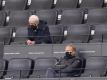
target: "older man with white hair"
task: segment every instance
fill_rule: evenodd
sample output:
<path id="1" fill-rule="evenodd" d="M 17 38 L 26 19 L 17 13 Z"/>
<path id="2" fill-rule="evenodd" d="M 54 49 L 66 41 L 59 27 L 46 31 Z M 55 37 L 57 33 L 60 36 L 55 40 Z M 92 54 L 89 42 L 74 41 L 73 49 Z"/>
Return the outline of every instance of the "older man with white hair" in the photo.
<path id="1" fill-rule="evenodd" d="M 49 29 L 45 21 L 39 20 L 39 17 L 36 15 L 32 15 L 29 17 L 29 21 L 27 22 L 29 22 L 28 33 L 28 40 L 26 41 L 27 45 L 30 45 L 44 43 L 49 43 L 53 42 L 51 41 Z"/>

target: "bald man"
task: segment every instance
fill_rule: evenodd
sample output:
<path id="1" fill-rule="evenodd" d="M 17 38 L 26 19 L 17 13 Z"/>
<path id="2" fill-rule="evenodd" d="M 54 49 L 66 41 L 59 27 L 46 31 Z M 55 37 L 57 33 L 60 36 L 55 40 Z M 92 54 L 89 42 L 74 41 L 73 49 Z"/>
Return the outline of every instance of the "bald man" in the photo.
<path id="1" fill-rule="evenodd" d="M 49 43 L 53 42 L 51 41 L 49 29 L 45 21 L 39 20 L 39 17 L 35 15 L 31 15 L 29 18 L 28 23 L 29 21 L 28 34 L 28 40 L 26 41 L 27 45 L 31 45 L 45 43 Z"/>
<path id="2" fill-rule="evenodd" d="M 61 60 L 60 65 L 66 65 L 62 68 L 61 69 L 61 76 L 64 77 L 73 77 L 78 76 L 79 73 L 80 75 L 81 70 L 80 69 L 82 66 L 82 59 L 77 56 L 76 55 L 76 47 L 74 45 L 70 44 L 69 43 L 66 47 L 65 45 L 65 55 Z"/>

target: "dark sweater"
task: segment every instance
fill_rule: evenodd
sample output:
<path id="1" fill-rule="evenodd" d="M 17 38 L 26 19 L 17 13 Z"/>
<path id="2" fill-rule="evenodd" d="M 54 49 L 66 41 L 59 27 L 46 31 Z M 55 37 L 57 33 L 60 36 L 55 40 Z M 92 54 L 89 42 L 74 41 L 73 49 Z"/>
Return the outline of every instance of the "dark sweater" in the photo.
<path id="1" fill-rule="evenodd" d="M 39 27 L 32 28 L 30 25 L 28 28 L 28 39 L 32 41 L 35 41 L 36 44 L 45 43 L 52 43 L 50 36 L 50 34 L 49 29 L 47 25 L 44 21 L 40 21 L 40 22 L 38 26 Z"/>
<path id="2" fill-rule="evenodd" d="M 60 64 L 63 65 L 65 65 L 65 67 L 61 69 L 62 76 L 64 74 L 68 77 L 73 77 L 78 75 L 78 73 L 79 75 L 81 70 L 80 69 L 82 66 L 82 60 L 79 58 L 74 56 L 70 57 L 66 57 L 66 56 L 61 60 Z"/>

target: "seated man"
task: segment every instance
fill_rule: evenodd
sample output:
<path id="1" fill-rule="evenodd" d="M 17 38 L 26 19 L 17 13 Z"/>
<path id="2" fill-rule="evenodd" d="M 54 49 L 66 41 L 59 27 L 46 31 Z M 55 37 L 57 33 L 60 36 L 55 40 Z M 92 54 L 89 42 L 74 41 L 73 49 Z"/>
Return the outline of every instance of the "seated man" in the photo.
<path id="1" fill-rule="evenodd" d="M 65 53 L 66 51 L 64 58 L 61 59 L 60 64 L 60 65 L 64 65 L 61 69 L 61 76 L 64 77 L 74 77 L 79 75 L 81 70 L 80 69 L 82 66 L 82 59 L 80 59 L 80 58 L 76 56 L 76 49 L 71 43 L 69 46 L 68 44 L 65 48 Z"/>
<path id="2" fill-rule="evenodd" d="M 29 21 L 28 34 L 28 39 L 26 43 L 28 44 L 26 45 L 30 45 L 44 43 L 51 43 L 52 42 L 50 36 L 49 28 L 48 27 L 44 21 L 39 20 L 38 16 L 34 15 L 32 15 L 29 17 Z"/>

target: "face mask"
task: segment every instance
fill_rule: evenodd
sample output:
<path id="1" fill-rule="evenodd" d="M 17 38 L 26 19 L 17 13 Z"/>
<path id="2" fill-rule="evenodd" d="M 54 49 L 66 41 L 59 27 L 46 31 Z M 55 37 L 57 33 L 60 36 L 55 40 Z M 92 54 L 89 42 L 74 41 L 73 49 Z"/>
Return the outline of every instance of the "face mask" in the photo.
<path id="1" fill-rule="evenodd" d="M 70 55 L 73 53 L 71 52 L 66 52 L 65 55 L 66 53 L 66 57 L 70 58 L 74 56 Z"/>
<path id="2" fill-rule="evenodd" d="M 38 28 L 36 27 L 38 26 L 30 25 L 33 30 L 34 28 L 34 30 Z"/>

